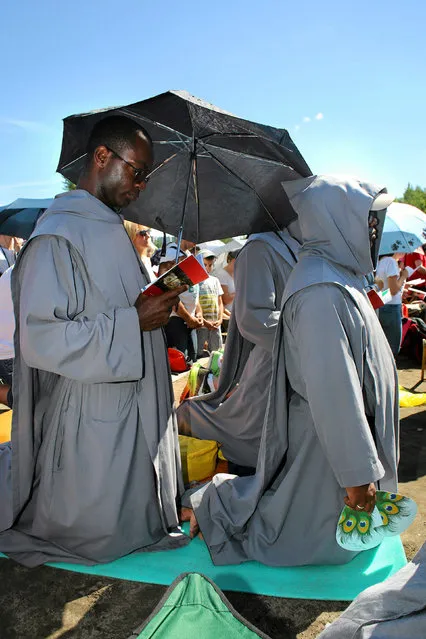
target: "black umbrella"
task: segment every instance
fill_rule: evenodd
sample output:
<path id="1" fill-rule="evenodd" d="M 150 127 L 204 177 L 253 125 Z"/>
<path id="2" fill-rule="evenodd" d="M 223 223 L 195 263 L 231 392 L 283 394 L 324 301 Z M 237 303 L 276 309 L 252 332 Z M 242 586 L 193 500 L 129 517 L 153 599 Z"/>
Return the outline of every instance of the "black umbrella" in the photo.
<path id="1" fill-rule="evenodd" d="M 185 239 L 197 242 L 254 232 L 280 229 L 297 217 L 279 183 L 311 175 L 311 171 L 286 130 L 259 124 L 238 118 L 183 91 L 171 91 L 131 105 L 71 116 L 65 119 L 62 149 L 57 171 L 75 183 L 84 163 L 87 142 L 93 126 L 102 118 L 113 115 L 124 115 L 138 121 L 153 138 L 155 165 L 148 187 L 139 198 L 122 212 L 127 219 L 150 226 L 171 234 L 183 235 Z"/>

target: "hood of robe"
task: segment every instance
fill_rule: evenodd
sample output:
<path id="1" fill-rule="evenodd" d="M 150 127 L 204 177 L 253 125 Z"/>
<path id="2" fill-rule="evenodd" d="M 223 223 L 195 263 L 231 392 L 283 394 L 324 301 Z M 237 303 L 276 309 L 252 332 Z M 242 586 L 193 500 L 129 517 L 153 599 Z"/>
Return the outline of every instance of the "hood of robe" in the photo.
<path id="1" fill-rule="evenodd" d="M 287 229 L 285 229 L 280 231 L 274 232 L 273 231 L 261 233 L 255 233 L 250 235 L 245 245 L 245 246 L 253 241 L 261 241 L 266 243 L 285 259 L 285 260 L 290 266 L 294 266 L 297 260 L 297 257 L 301 247 L 298 241 L 291 236 Z"/>
<path id="2" fill-rule="evenodd" d="M 66 212 L 77 215 L 83 215 L 86 220 L 88 219 L 117 224 L 122 224 L 122 219 L 120 215 L 87 191 L 80 189 L 70 191 L 57 195 L 48 209 L 42 214 L 38 220 L 37 225 L 48 218 L 57 213 L 62 213 Z"/>
<path id="3" fill-rule="evenodd" d="M 284 183 L 282 185 L 294 209 L 297 213 L 303 240 L 300 256 L 309 256 L 325 258 L 329 262 L 345 268 L 358 277 L 362 277 L 373 271 L 375 267 L 372 262 L 370 247 L 368 219 L 370 210 L 377 195 L 388 192 L 384 187 L 361 181 L 355 178 L 324 176 L 319 175 Z"/>

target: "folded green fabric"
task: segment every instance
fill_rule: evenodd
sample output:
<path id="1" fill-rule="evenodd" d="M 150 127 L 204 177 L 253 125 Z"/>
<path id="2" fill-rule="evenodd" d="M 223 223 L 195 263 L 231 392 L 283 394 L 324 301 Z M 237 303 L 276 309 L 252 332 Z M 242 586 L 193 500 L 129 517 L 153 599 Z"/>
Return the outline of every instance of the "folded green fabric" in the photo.
<path id="1" fill-rule="evenodd" d="M 179 576 L 169 588 L 151 615 L 133 635 L 134 639 L 169 639 L 173 637 L 192 637 L 196 633 L 203 639 L 218 639 L 222 637 L 229 639 L 242 639 L 269 638 L 236 612 L 219 588 L 211 581 L 203 575 L 195 573 L 187 573 Z"/>

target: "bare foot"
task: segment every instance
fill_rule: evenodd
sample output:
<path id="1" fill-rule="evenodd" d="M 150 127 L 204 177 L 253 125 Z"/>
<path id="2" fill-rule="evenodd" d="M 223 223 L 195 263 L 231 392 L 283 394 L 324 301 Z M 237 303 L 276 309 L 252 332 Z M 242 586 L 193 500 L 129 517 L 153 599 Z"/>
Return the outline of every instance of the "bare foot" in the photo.
<path id="1" fill-rule="evenodd" d="M 192 540 L 195 537 L 199 534 L 202 539 L 202 537 L 197 520 L 193 511 L 191 511 L 190 522 L 190 531 L 189 535 Z"/>
<path id="2" fill-rule="evenodd" d="M 189 535 L 191 539 L 198 535 L 203 540 L 203 536 L 200 530 L 194 512 L 191 508 L 186 507 L 182 507 L 180 511 L 180 521 L 184 522 L 189 521 L 190 523 L 190 531 Z"/>
<path id="3" fill-rule="evenodd" d="M 193 510 L 190 508 L 186 507 L 182 507 L 180 511 L 180 513 L 179 520 L 183 522 L 190 521 L 191 517 L 192 513 L 193 515 Z"/>

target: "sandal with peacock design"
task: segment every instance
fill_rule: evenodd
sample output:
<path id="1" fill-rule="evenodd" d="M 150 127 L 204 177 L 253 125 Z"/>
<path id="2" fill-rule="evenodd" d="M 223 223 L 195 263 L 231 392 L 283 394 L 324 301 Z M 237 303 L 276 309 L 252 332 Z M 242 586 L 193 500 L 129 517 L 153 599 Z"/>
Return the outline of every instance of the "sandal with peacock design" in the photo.
<path id="1" fill-rule="evenodd" d="M 339 518 L 336 531 L 336 541 L 344 549 L 355 551 L 366 550 L 378 546 L 385 537 L 398 535 L 409 527 L 415 518 L 417 511 L 417 505 L 413 500 L 397 493 L 393 493 L 382 491 L 376 491 L 376 505 L 371 514 L 354 510 L 348 506 L 344 507 Z"/>

